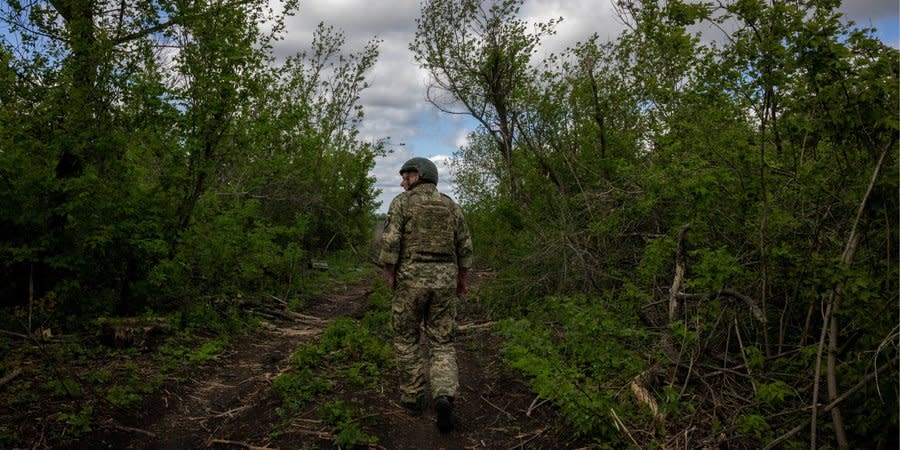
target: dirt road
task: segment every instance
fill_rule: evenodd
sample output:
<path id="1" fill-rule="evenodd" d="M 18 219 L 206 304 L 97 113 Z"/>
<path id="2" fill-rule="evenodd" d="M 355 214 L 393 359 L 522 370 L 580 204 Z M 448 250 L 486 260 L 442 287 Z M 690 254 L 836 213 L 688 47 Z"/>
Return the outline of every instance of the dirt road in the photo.
<path id="1" fill-rule="evenodd" d="M 335 430 L 323 421 L 319 405 L 335 400 L 348 401 L 363 411 L 357 423 L 361 431 L 376 438 L 368 447 L 389 449 L 538 448 L 556 449 L 582 447 L 565 430 L 552 407 L 530 392 L 524 379 L 504 366 L 499 355 L 500 342 L 477 302 L 465 303 L 461 308 L 456 346 L 460 370 L 460 391 L 456 400 L 457 430 L 445 436 L 438 432 L 430 409 L 420 417 L 409 416 L 397 401 L 396 372 L 386 373 L 375 388 L 329 393 L 317 397 L 306 413 L 287 419 L 277 413 L 281 401 L 273 388 L 273 380 L 290 366 L 290 357 L 299 344 L 316 340 L 331 321 L 341 317 L 360 318 L 365 310 L 372 282 L 338 286 L 326 295 L 308 305 L 303 315 L 290 320 L 264 321 L 260 331 L 236 340 L 225 354 L 190 375 L 182 383 L 168 383 L 159 395 L 148 399 L 136 410 L 123 412 L 120 417 L 101 423 L 89 442 L 81 441 L 78 448 L 159 449 L 229 448 L 261 449 L 265 448 L 296 449 L 335 448 Z"/>

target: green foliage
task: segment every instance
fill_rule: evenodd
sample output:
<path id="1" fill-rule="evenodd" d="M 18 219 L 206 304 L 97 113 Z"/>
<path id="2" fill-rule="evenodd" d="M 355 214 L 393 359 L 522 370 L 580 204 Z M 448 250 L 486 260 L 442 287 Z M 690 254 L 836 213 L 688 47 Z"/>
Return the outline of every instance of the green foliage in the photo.
<path id="1" fill-rule="evenodd" d="M 669 386 L 663 387 L 663 401 L 661 405 L 661 410 L 669 417 L 676 418 L 680 418 L 688 414 L 693 414 L 696 410 L 695 405 L 690 401 L 685 399 L 675 387 Z"/>
<path id="2" fill-rule="evenodd" d="M 96 385 L 101 385 L 106 383 L 111 379 L 112 375 L 109 371 L 103 368 L 102 368 L 91 371 L 85 377 L 85 381 L 89 382 Z"/>
<path id="3" fill-rule="evenodd" d="M 70 433 L 75 436 L 80 436 L 91 431 L 92 431 L 91 425 L 92 421 L 93 407 L 87 406 L 76 412 L 63 412 L 58 415 L 57 420 L 67 425 L 67 428 Z"/>
<path id="4" fill-rule="evenodd" d="M 393 355 L 388 341 L 390 334 L 385 327 L 389 312 L 390 291 L 383 282 L 376 282 L 364 318 L 360 321 L 348 318 L 339 318 L 330 323 L 323 334 L 317 341 L 300 344 L 291 358 L 292 368 L 275 379 L 274 386 L 283 403 L 277 411 L 286 420 L 298 413 L 318 396 L 331 392 L 342 393 L 348 387 L 354 392 L 360 389 L 376 389 L 383 381 L 382 375 L 385 369 L 393 366 Z M 355 408 L 341 401 L 322 403 L 319 407 L 326 423 L 335 428 L 335 445 L 342 449 L 375 443 L 376 438 L 361 431 Z"/>
<path id="5" fill-rule="evenodd" d="M 228 336 L 224 334 L 212 337 L 204 338 L 186 332 L 177 335 L 159 347 L 156 359 L 162 362 L 164 370 L 171 370 L 184 365 L 200 365 L 214 359 L 226 349 L 229 342 Z"/>
<path id="6" fill-rule="evenodd" d="M 356 414 L 356 408 L 341 401 L 332 401 L 324 404 L 320 406 L 324 413 L 324 422 L 330 426 L 334 427 L 336 431 L 334 441 L 335 446 L 342 449 L 355 448 L 359 446 L 375 444 L 377 441 L 377 437 L 365 433 L 360 430 L 357 424 Z"/>
<path id="7" fill-rule="evenodd" d="M 9 430 L 6 426 L 0 426 L 0 446 L 2 446 L 10 448 L 18 446 L 23 442 L 19 434 L 13 430 Z"/>
<path id="8" fill-rule="evenodd" d="M 218 338 L 205 342 L 198 348 L 187 354 L 187 361 L 194 364 L 206 362 L 213 359 L 227 347 L 228 341 L 226 338 Z"/>
<path id="9" fill-rule="evenodd" d="M 381 379 L 381 375 L 378 364 L 370 362 L 356 362 L 349 365 L 345 370 L 344 376 L 348 383 L 359 388 L 374 388 Z"/>
<path id="10" fill-rule="evenodd" d="M 114 405 L 121 407 L 127 407 L 140 401 L 143 397 L 140 392 L 136 392 L 131 386 L 123 386 L 117 384 L 108 389 L 106 396 L 107 400 Z"/>
<path id="11" fill-rule="evenodd" d="M 769 429 L 769 425 L 763 416 L 756 414 L 747 414 L 749 415 L 744 415 L 739 418 L 738 422 L 742 433 L 754 435 L 757 439 L 762 439 Z"/>
<path id="12" fill-rule="evenodd" d="M 51 396 L 59 398 L 68 398 L 77 399 L 83 397 L 84 394 L 81 385 L 73 379 L 65 378 L 58 379 L 54 378 L 49 380 L 44 384 L 44 388 Z"/>
<path id="13" fill-rule="evenodd" d="M 370 331 L 376 337 L 386 342 L 390 339 L 391 335 L 390 320 L 390 302 L 392 293 L 385 282 L 379 277 L 374 283 L 373 289 L 367 299 L 367 307 L 366 312 L 361 320 L 362 327 Z"/>
<path id="14" fill-rule="evenodd" d="M 689 279 L 690 287 L 702 292 L 716 292 L 729 286 L 738 281 L 743 269 L 736 257 L 723 248 L 713 250 L 704 248 L 698 250 L 690 255 L 692 262 L 692 273 L 696 274 Z"/>
<path id="15" fill-rule="evenodd" d="M 716 423 L 718 432 L 755 446 L 807 420 L 819 348 L 827 307 L 836 307 L 835 349 L 823 348 L 820 383 L 826 383 L 828 355 L 836 359 L 832 375 L 842 390 L 861 382 L 875 370 L 872 354 L 891 361 L 896 357 L 898 247 L 897 146 L 900 53 L 847 21 L 837 11 L 838 2 L 731 2 L 716 8 L 692 2 L 623 1 L 615 3 L 627 30 L 608 43 L 595 36 L 545 60 L 533 70 L 514 71 L 515 89 L 493 91 L 473 80 L 480 71 L 433 73 L 436 84 L 452 88 L 449 96 L 488 114 L 452 162 L 480 261 L 497 272 L 480 293 L 495 316 L 512 318 L 504 324 L 510 362 L 533 376 L 535 391 L 557 401 L 579 431 L 595 437 L 615 435 L 600 419 L 612 408 L 641 430 L 643 418 L 620 409 L 625 402 L 603 390 L 606 379 L 580 365 L 576 322 L 590 329 L 611 312 L 584 313 L 575 298 L 615 298 L 617 310 L 638 313 L 644 322 L 627 321 L 617 329 L 662 333 L 659 346 L 599 349 L 617 360 L 658 361 L 667 379 L 648 380 L 649 391 L 664 394 L 663 410 L 686 421 L 667 421 L 666 435 L 672 436 L 700 420 Z M 451 40 L 466 29 L 465 14 L 436 23 L 443 12 L 480 2 L 426 2 L 413 49 L 425 69 L 460 68 L 493 54 L 478 38 Z M 895 443 L 896 421 L 874 387 L 839 405 L 851 445 L 870 447 Z M 730 37 L 713 45 L 692 30 L 728 22 Z M 730 385 L 743 403 L 724 411 L 716 387 Z M 821 420 L 818 445 L 835 446 L 833 423 Z M 548 27 L 522 34 L 499 45 L 541 40 Z M 740 381 L 720 379 L 726 368 L 748 373 Z M 514 115 L 515 126 L 504 130 L 499 121 Z M 511 69 L 521 68 L 509 54 L 500 53 Z M 648 437 L 648 448 L 666 443 L 661 437 Z M 482 14 L 517 6 L 512 0 Z M 684 269 L 675 292 L 676 264 Z M 518 21 L 501 15 L 514 32 Z M 665 359 L 653 354 L 658 347 L 667 350 Z M 897 382 L 897 373 L 890 373 L 886 386 Z"/>
<path id="16" fill-rule="evenodd" d="M 305 368 L 295 371 L 282 373 L 274 381 L 273 386 L 282 401 L 282 405 L 277 412 L 282 415 L 288 415 L 297 412 L 316 396 L 331 390 L 331 384 L 323 378 L 314 374 L 311 370 Z"/>
<path id="17" fill-rule="evenodd" d="M 760 383 L 757 387 L 758 390 L 757 395 L 759 400 L 765 404 L 775 407 L 779 407 L 784 403 L 785 399 L 793 394 L 793 390 L 787 384 L 780 380 L 776 380 L 775 382 L 769 383 Z"/>
<path id="18" fill-rule="evenodd" d="M 328 326 L 318 345 L 321 352 L 328 361 L 337 362 L 365 361 L 379 367 L 384 367 L 391 364 L 393 356 L 390 346 L 373 334 L 358 321 L 348 318 L 338 318 Z"/>
<path id="19" fill-rule="evenodd" d="M 239 3 L 147 3 L 119 11 L 67 8 L 42 0 L 34 3 L 6 2 L 0 8 L 4 16 L 17 18 L 0 53 L 0 79 L 11 81 L 0 88 L 0 224 L 5 232 L 0 248 L 0 308 L 11 311 L 33 300 L 52 299 L 53 306 L 42 320 L 56 331 L 81 328 L 95 317 L 188 310 L 216 299 L 276 294 L 293 299 L 310 255 L 353 247 L 369 239 L 376 194 L 370 171 L 383 144 L 363 142 L 356 130 L 363 116 L 358 101 L 378 52 L 374 39 L 358 52 L 346 52 L 343 33 L 322 25 L 314 34 L 313 50 L 277 63 L 271 45 L 285 31 L 284 20 L 297 9 L 293 0 L 276 9 L 261 0 Z M 157 49 L 178 47 L 171 55 Z"/>
<path id="20" fill-rule="evenodd" d="M 612 443 L 623 442 L 624 436 L 618 432 L 609 413 L 611 408 L 624 417 L 637 413 L 617 397 L 617 390 L 612 386 L 621 386 L 635 377 L 647 363 L 638 351 L 646 346 L 646 334 L 638 328 L 634 313 L 610 306 L 598 298 L 584 297 L 550 297 L 540 304 L 534 305 L 525 318 L 501 322 L 500 329 L 506 340 L 503 346 L 504 357 L 512 367 L 522 370 L 532 378 L 532 386 L 539 395 L 556 402 L 565 417 L 579 433 Z"/>

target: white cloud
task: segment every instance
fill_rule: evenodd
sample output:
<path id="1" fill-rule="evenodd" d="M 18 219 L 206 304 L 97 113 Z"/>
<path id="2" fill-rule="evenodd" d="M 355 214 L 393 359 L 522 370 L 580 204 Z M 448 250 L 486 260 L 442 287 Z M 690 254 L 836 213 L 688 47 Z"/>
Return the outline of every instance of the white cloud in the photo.
<path id="1" fill-rule="evenodd" d="M 456 137 L 454 141 L 454 147 L 459 148 L 465 146 L 469 144 L 469 136 L 471 131 L 467 129 L 458 129 L 457 132 Z"/>
<path id="2" fill-rule="evenodd" d="M 287 34 L 284 40 L 275 43 L 274 53 L 281 57 L 294 54 L 310 46 L 313 32 L 320 21 L 332 26 L 346 34 L 345 51 L 358 51 L 373 38 L 383 40 L 379 46 L 380 56 L 368 76 L 370 87 L 363 92 L 360 100 L 366 115 L 360 131 L 363 139 L 373 141 L 390 137 L 395 152 L 377 160 L 373 173 L 382 192 L 383 212 L 393 197 L 400 192 L 398 169 L 405 160 L 413 156 L 427 156 L 445 166 L 449 155 L 466 142 L 468 133 L 477 126 L 471 118 L 440 113 L 425 101 L 427 74 L 417 66 L 408 46 L 416 31 L 415 21 L 419 14 L 420 0 L 302 0 L 296 15 L 286 20 Z M 520 15 L 531 24 L 563 16 L 563 21 L 556 26 L 556 34 L 545 39 L 535 60 L 549 53 L 559 53 L 596 33 L 602 41 L 615 39 L 625 27 L 614 13 L 613 0 L 525 0 Z M 840 10 L 862 26 L 884 22 L 885 18 L 893 18 L 896 36 L 897 0 L 855 0 L 845 1 Z M 441 168 L 441 178 L 449 180 L 450 171 Z M 452 193 L 451 184 L 442 183 L 441 190 Z M 271 0 L 276 8 L 280 0 Z"/>
<path id="3" fill-rule="evenodd" d="M 888 18 L 892 19 L 896 23 L 898 14 L 900 14 L 900 4 L 895 0 L 847 0 L 839 7 L 839 11 L 845 14 L 848 19 L 852 20 L 858 24 L 867 26 L 871 22 L 877 22 Z"/>

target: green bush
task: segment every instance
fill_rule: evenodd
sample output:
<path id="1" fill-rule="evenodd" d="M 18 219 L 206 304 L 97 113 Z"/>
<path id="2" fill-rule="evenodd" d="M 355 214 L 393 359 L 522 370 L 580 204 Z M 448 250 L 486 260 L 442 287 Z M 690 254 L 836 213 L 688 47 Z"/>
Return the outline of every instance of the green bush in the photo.
<path id="1" fill-rule="evenodd" d="M 70 433 L 75 436 L 79 436 L 92 431 L 91 424 L 92 422 L 93 408 L 88 405 L 77 412 L 62 412 L 57 417 L 58 421 L 66 424 Z"/>
<path id="2" fill-rule="evenodd" d="M 312 371 L 308 369 L 301 369 L 283 373 L 275 379 L 273 386 L 275 390 L 282 402 L 282 406 L 279 410 L 280 415 L 287 415 L 298 411 L 318 395 L 331 391 L 332 385 L 325 379 L 317 375 Z"/>
<path id="3" fill-rule="evenodd" d="M 529 376 L 534 391 L 557 404 L 564 416 L 579 434 L 607 442 L 611 445 L 624 442 L 610 418 L 610 409 L 625 419 L 636 413 L 628 400 L 619 397 L 619 387 L 632 381 L 646 366 L 646 356 L 640 352 L 646 349 L 648 341 L 646 333 L 639 328 L 635 313 L 626 309 L 616 309 L 595 297 L 547 297 L 543 303 L 533 306 L 527 315 L 520 319 L 508 319 L 501 322 L 499 330 L 505 339 L 502 349 L 505 360 L 514 368 L 521 370 Z"/>
<path id="4" fill-rule="evenodd" d="M 357 413 L 357 409 L 341 401 L 333 401 L 325 404 L 320 408 L 324 410 L 324 422 L 329 425 L 334 427 L 336 431 L 334 441 L 335 446 L 342 449 L 355 448 L 359 446 L 375 444 L 377 441 L 377 437 L 365 433 L 360 430 L 356 419 Z"/>

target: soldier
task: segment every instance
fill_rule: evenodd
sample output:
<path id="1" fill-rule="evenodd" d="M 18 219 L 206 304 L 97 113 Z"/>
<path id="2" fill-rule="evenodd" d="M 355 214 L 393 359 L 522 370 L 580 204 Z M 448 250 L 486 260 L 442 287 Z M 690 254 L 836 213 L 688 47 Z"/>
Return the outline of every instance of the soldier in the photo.
<path id="1" fill-rule="evenodd" d="M 438 172 L 435 164 L 426 158 L 416 157 L 406 162 L 400 170 L 404 192 L 393 199 L 385 223 L 379 260 L 388 285 L 393 291 L 391 321 L 394 337 L 393 344 L 401 377 L 401 403 L 414 415 L 422 414 L 425 404 L 424 392 L 426 380 L 419 333 L 424 332 L 430 351 L 430 385 L 439 429 L 445 433 L 453 429 L 453 403 L 458 387 L 458 371 L 453 343 L 456 326 L 457 298 L 462 298 L 466 290 L 466 274 L 472 263 L 472 242 L 460 208 L 447 196 L 437 191 Z"/>

